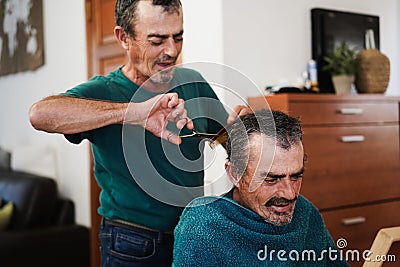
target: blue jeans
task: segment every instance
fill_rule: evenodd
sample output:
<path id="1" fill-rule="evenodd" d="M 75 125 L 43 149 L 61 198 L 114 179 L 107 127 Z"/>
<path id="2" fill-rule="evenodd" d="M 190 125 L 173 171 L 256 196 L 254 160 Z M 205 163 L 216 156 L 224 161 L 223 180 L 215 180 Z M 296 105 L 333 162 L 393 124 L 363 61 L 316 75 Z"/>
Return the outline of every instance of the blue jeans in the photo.
<path id="1" fill-rule="evenodd" d="M 149 266 L 166 266 L 170 267 L 172 263 L 173 246 L 174 240 L 172 234 L 167 234 L 162 232 L 152 231 L 128 225 L 123 224 L 105 219 L 103 219 L 102 222 L 99 235 L 101 244 L 101 267 L 123 267 L 138 266 L 142 267 Z"/>

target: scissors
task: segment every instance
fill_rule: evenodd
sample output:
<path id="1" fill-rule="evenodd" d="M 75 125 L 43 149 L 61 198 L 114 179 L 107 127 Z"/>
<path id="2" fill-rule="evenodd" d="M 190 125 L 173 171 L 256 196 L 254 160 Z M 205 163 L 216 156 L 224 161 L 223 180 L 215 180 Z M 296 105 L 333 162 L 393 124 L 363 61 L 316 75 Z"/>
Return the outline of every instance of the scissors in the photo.
<path id="1" fill-rule="evenodd" d="M 205 139 L 212 139 L 217 137 L 218 136 L 217 132 L 216 134 L 206 133 L 200 132 L 193 128 L 192 131 L 192 133 L 183 135 L 180 135 L 181 138 L 195 137 L 199 137 Z"/>
<path id="2" fill-rule="evenodd" d="M 228 136 L 228 135 L 225 128 L 223 128 L 215 134 L 199 132 L 194 127 L 192 130 L 192 133 L 179 136 L 182 138 L 198 137 L 203 139 L 207 139 L 209 142 L 210 140 L 209 145 L 212 149 L 216 147 L 217 145 L 222 144 L 227 140 Z"/>
<path id="3" fill-rule="evenodd" d="M 190 134 L 180 135 L 181 138 L 185 138 L 196 137 L 204 139 L 207 139 L 211 148 L 215 148 L 218 145 L 223 143 L 228 139 L 228 135 L 226 130 L 224 127 L 216 133 L 212 134 L 213 133 L 207 133 L 201 132 L 193 128 L 191 133 Z M 187 117 L 183 118 L 178 113 L 178 118 L 180 119 L 184 119 L 188 120 L 188 118 Z"/>

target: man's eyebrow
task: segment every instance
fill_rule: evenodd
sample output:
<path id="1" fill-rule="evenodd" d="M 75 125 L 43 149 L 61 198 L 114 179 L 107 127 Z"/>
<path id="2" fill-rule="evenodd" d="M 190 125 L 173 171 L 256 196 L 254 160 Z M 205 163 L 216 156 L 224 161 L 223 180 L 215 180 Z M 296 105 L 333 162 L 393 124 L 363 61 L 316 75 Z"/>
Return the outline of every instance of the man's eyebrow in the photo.
<path id="1" fill-rule="evenodd" d="M 167 39 L 170 36 L 166 34 L 165 35 L 161 34 L 150 34 L 149 33 L 148 38 L 156 37 L 157 38 Z M 178 33 L 173 35 L 174 39 L 176 37 L 182 36 L 183 34 L 183 29 L 182 31 Z"/>
<path id="2" fill-rule="evenodd" d="M 291 177 L 296 176 L 302 175 L 304 172 L 304 167 L 301 167 L 303 168 L 299 171 L 290 175 Z"/>
<path id="3" fill-rule="evenodd" d="M 284 174 L 279 174 L 269 173 L 265 173 L 265 176 L 270 178 L 277 179 L 283 178 L 287 176 Z"/>
<path id="4" fill-rule="evenodd" d="M 270 172 L 266 173 L 268 172 L 262 174 L 264 175 L 262 176 L 271 178 L 275 179 L 278 179 L 286 177 L 286 174 L 275 174 Z M 304 166 L 302 169 L 297 172 L 290 174 L 290 177 L 298 176 L 303 174 L 304 172 Z"/>

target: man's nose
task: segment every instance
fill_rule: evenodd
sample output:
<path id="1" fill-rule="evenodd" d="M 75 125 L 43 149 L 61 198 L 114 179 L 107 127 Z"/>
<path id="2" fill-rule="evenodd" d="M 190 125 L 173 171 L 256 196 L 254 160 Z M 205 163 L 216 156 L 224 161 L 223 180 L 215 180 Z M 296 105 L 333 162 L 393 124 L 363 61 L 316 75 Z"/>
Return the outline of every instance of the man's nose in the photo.
<path id="1" fill-rule="evenodd" d="M 295 198 L 296 196 L 296 191 L 293 182 L 288 178 L 284 178 L 280 180 L 279 185 L 278 191 L 277 193 L 278 197 L 286 198 L 286 199 L 290 200 Z"/>
<path id="2" fill-rule="evenodd" d="M 178 56 L 178 50 L 177 45 L 174 39 L 172 38 L 168 38 L 165 43 L 164 53 L 170 57 L 174 58 Z"/>

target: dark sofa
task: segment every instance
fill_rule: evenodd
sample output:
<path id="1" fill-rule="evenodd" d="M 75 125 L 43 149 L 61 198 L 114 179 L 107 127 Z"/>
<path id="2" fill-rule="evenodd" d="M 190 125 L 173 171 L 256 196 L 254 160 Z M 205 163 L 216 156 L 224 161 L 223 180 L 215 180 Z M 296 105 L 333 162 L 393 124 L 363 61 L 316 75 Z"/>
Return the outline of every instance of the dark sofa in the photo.
<path id="1" fill-rule="evenodd" d="M 55 180 L 27 173 L 8 170 L 0 170 L 0 198 L 13 203 L 14 207 L 11 219 L 6 229 L 0 232 L 0 265 L 5 267 L 24 266 L 44 266 L 60 267 L 67 266 L 90 267 L 90 251 L 89 228 L 75 224 L 75 215 L 74 204 L 71 200 L 60 198 Z"/>

